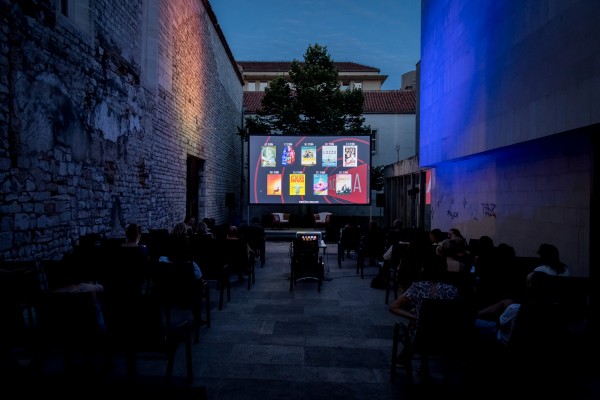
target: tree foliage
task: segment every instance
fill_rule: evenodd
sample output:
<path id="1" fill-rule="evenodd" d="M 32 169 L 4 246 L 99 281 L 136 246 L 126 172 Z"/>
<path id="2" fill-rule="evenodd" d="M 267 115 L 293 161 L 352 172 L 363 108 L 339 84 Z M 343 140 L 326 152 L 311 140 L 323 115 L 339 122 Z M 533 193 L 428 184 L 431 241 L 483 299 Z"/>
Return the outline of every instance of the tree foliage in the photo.
<path id="1" fill-rule="evenodd" d="M 361 89 L 347 90 L 340 90 L 338 71 L 325 46 L 316 44 L 308 47 L 304 55 L 304 62 L 292 61 L 288 80 L 285 76 L 280 76 L 271 81 L 265 91 L 260 108 L 255 116 L 245 118 L 248 133 L 296 135 L 337 134 L 341 135 L 370 133 L 370 127 L 364 125 L 364 119 L 362 115 L 364 99 Z"/>
<path id="2" fill-rule="evenodd" d="M 370 174 L 370 185 L 372 190 L 379 191 L 383 190 L 384 186 L 384 165 L 376 166 L 371 167 Z"/>

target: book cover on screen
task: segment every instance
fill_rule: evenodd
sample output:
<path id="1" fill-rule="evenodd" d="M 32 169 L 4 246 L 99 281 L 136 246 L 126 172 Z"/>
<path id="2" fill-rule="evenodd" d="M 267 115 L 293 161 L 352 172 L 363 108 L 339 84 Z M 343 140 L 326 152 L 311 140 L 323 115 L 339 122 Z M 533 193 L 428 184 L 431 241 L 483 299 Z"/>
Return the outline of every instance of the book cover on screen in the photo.
<path id="1" fill-rule="evenodd" d="M 292 173 L 290 176 L 290 195 L 299 196 L 304 196 L 305 194 L 306 183 L 305 182 L 305 174 Z"/>
<path id="2" fill-rule="evenodd" d="M 281 165 L 284 166 L 293 165 L 295 161 L 295 151 L 292 146 L 292 145 L 286 143 L 283 148 L 281 158 Z"/>
<path id="3" fill-rule="evenodd" d="M 357 165 L 358 153 L 357 155 L 358 150 L 356 145 L 346 145 L 344 146 L 343 147 L 343 167 L 356 167 Z"/>
<path id="4" fill-rule="evenodd" d="M 328 191 L 328 176 L 325 174 L 314 174 L 313 177 L 313 194 L 316 195 L 327 195 Z"/>
<path id="5" fill-rule="evenodd" d="M 272 174 L 268 174 L 267 177 L 267 195 L 281 195 L 282 193 L 282 184 L 281 186 L 282 180 L 282 175 L 278 173 L 274 173 Z"/>
<path id="6" fill-rule="evenodd" d="M 336 174 L 336 194 L 341 195 L 347 195 L 351 194 L 352 183 L 351 174 Z"/>
<path id="7" fill-rule="evenodd" d="M 301 165 L 306 166 L 312 166 L 316 165 L 316 146 L 302 146 L 301 149 Z"/>
<path id="8" fill-rule="evenodd" d="M 261 166 L 264 167 L 275 167 L 276 165 L 276 146 L 262 146 L 261 153 Z"/>
<path id="9" fill-rule="evenodd" d="M 337 165 L 337 146 L 333 145 L 323 145 L 322 148 L 322 166 L 325 167 L 336 167 Z"/>

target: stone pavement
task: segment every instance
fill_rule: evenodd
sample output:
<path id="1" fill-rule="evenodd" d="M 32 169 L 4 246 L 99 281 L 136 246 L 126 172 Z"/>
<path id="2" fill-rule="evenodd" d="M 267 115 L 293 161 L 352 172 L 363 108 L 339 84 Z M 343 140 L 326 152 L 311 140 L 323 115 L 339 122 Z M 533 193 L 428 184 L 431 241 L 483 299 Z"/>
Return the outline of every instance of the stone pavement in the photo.
<path id="1" fill-rule="evenodd" d="M 245 283 L 233 283 L 231 301 L 225 303 L 223 310 L 218 311 L 216 291 L 212 291 L 211 328 L 202 327 L 200 342 L 194 346 L 194 386 L 205 386 L 209 399 L 360 399 L 375 398 L 380 400 L 400 398 L 403 384 L 391 384 L 389 376 L 393 325 L 396 318 L 388 312 L 384 299 L 385 291 L 370 288 L 370 281 L 377 271 L 376 267 L 366 267 L 364 280 L 356 272 L 356 258 L 345 258 L 341 270 L 337 264 L 337 245 L 329 244 L 324 259 L 326 263 L 326 278 L 319 293 L 315 281 L 300 281 L 291 292 L 289 281 L 290 266 L 290 241 L 266 242 L 266 266 L 256 268 L 256 284 L 248 291 Z"/>

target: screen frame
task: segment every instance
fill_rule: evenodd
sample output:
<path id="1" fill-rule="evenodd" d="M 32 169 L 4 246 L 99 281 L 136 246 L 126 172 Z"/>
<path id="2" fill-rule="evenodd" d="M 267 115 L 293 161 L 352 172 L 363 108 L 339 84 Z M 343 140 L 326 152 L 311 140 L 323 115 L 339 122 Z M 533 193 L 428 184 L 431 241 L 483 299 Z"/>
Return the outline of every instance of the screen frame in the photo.
<path id="1" fill-rule="evenodd" d="M 258 205 L 284 205 L 371 206 L 372 202 L 370 184 L 372 163 L 371 134 L 329 135 L 280 135 L 250 134 L 248 140 L 248 202 L 249 206 Z M 335 145 L 337 149 L 337 165 L 324 166 L 322 158 L 322 145 Z M 329 186 L 336 183 L 338 174 L 342 175 L 346 174 L 350 175 L 352 189 L 349 194 L 329 188 Z M 290 176 L 293 172 L 304 174 L 303 188 L 304 195 L 292 195 L 290 187 Z M 320 173 L 327 175 L 327 194 L 316 195 L 312 193 L 315 175 Z M 316 151 L 314 165 L 301 165 L 303 146 L 308 144 L 313 146 Z M 357 154 L 355 166 L 345 166 L 342 157 L 344 146 L 351 148 L 355 145 Z M 279 175 L 275 180 L 279 179 L 280 195 L 267 194 L 267 178 L 269 174 Z M 295 154 L 295 158 L 290 165 L 282 165 L 283 148 L 291 144 Z M 261 161 L 262 147 L 271 145 L 275 147 L 274 160 Z"/>

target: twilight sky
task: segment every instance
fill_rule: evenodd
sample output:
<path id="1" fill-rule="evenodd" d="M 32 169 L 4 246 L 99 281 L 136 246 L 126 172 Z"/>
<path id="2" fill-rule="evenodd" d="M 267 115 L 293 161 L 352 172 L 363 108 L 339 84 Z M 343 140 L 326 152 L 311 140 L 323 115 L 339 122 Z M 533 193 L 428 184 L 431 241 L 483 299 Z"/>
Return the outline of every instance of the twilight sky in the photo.
<path id="1" fill-rule="evenodd" d="M 239 61 L 291 61 L 295 59 L 301 61 L 309 45 L 318 44 L 326 47 L 333 61 L 349 61 L 380 69 L 380 73 L 389 76 L 381 89 L 388 90 L 400 89 L 401 74 L 415 69 L 420 57 L 420 0 L 209 0 L 235 59 Z"/>

